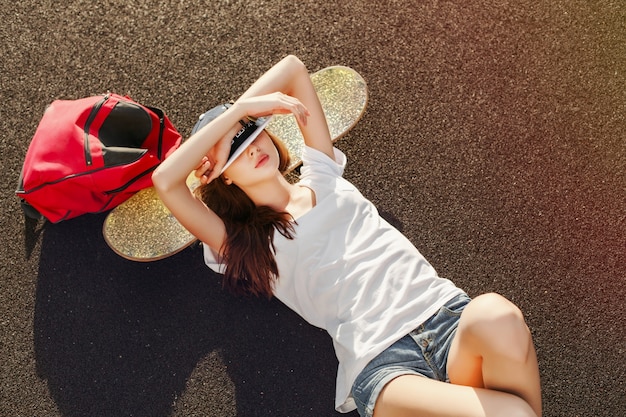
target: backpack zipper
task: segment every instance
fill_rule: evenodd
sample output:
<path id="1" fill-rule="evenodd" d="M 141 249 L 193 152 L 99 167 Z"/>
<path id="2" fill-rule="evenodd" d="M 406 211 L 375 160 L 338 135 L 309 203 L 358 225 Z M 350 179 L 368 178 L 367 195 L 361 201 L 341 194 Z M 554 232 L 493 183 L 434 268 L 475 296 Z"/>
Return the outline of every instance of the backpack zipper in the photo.
<path id="1" fill-rule="evenodd" d="M 111 194 L 115 194 L 121 192 L 125 190 L 134 183 L 141 178 L 155 170 L 159 164 L 155 164 L 155 165 L 140 173 L 131 179 L 121 186 L 115 189 L 104 191 L 104 194 L 110 195 Z"/>
<path id="2" fill-rule="evenodd" d="M 84 130 L 84 147 L 85 161 L 87 166 L 92 166 L 92 158 L 89 143 L 89 135 L 90 127 L 92 123 L 96 117 L 103 104 L 109 99 L 110 95 L 111 94 L 107 94 L 93 106 L 89 115 L 85 123 Z"/>

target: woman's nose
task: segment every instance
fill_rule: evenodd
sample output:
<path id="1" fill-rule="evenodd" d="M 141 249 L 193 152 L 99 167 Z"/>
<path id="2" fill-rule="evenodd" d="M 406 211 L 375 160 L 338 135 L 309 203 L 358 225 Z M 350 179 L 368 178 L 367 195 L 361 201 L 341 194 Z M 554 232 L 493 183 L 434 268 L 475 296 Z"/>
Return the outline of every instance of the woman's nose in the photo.
<path id="1" fill-rule="evenodd" d="M 259 150 L 259 148 L 257 144 L 257 141 L 255 140 L 249 145 L 248 152 L 250 156 L 254 156 Z"/>

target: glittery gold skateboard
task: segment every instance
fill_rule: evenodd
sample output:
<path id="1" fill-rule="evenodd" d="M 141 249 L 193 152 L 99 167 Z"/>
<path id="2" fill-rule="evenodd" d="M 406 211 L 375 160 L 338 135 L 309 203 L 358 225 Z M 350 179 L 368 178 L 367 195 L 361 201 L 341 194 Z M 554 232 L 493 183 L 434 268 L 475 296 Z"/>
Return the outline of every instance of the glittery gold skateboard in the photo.
<path id="1" fill-rule="evenodd" d="M 126 259 L 143 262 L 159 260 L 177 253 L 192 244 L 197 239 L 184 228 L 161 202 L 154 188 L 150 187 L 140 191 L 128 200 L 115 208 L 106 217 L 103 227 L 104 238 L 113 251 Z M 364 79 L 353 69 L 341 66 L 333 66 L 321 70 L 311 75 L 312 82 L 317 92 L 327 120 L 332 140 L 336 141 L 345 135 L 361 118 L 366 108 L 368 97 L 367 86 Z M 301 157 L 304 146 L 304 141 L 293 115 L 278 115 L 273 117 L 266 129 L 284 141 L 290 153 L 292 163 L 286 175 L 290 173 L 301 164 Z M 200 184 L 192 172 L 187 179 L 187 184 L 192 190 Z"/>

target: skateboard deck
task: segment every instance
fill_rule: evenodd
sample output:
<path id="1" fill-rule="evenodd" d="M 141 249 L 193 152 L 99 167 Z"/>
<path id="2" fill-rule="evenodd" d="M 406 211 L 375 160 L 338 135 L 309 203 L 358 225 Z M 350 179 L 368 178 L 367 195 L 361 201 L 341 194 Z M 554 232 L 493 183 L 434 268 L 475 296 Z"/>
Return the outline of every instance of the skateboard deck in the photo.
<path id="1" fill-rule="evenodd" d="M 194 243 L 197 239 L 181 225 L 160 200 L 154 188 L 150 187 L 138 192 L 132 197 L 112 210 L 107 216 L 103 225 L 103 234 L 106 241 L 113 251 L 126 259 L 143 262 L 154 261 L 174 255 Z M 326 117 L 333 143 L 344 136 L 361 118 L 367 105 L 368 95 L 366 82 L 354 69 L 342 66 L 326 67 L 310 76 L 319 98 Z M 266 129 L 284 142 L 290 153 L 292 163 L 285 174 L 290 175 L 301 163 L 301 157 L 304 146 L 304 140 L 293 115 L 275 115 Z M 192 172 L 187 179 L 187 184 L 192 190 L 201 184 Z"/>

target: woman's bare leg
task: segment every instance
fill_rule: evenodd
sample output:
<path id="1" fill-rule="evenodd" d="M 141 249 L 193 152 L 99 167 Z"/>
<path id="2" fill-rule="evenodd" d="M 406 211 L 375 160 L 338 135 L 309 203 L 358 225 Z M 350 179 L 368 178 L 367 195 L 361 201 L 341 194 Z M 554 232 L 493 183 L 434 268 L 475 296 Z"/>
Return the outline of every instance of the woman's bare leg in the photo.
<path id="1" fill-rule="evenodd" d="M 496 294 L 486 294 L 471 301 L 462 313 L 457 332 L 452 344 L 448 360 L 448 372 L 451 383 L 444 383 L 417 376 L 409 375 L 398 377 L 387 384 L 380 394 L 375 406 L 374 417 L 442 416 L 469 417 L 503 416 L 511 417 L 524 416 L 535 417 L 541 415 L 541 398 L 538 366 L 530 333 L 518 308 L 504 298 Z"/>
<path id="2" fill-rule="evenodd" d="M 541 397 L 539 373 L 536 355 L 530 332 L 519 309 L 511 302 L 498 294 L 486 294 L 473 299 L 462 313 L 456 336 L 452 343 L 448 359 L 448 373 L 451 383 L 483 388 L 511 393 L 525 400 L 533 409 L 537 415 L 541 415 Z"/>
<path id="3" fill-rule="evenodd" d="M 452 384 L 438 381 L 415 375 L 404 375 L 396 378 L 387 384 L 378 397 L 374 410 L 373 417 L 537 417 L 535 413 L 526 401 L 515 395 L 498 391 Z"/>

